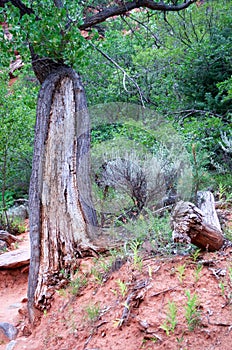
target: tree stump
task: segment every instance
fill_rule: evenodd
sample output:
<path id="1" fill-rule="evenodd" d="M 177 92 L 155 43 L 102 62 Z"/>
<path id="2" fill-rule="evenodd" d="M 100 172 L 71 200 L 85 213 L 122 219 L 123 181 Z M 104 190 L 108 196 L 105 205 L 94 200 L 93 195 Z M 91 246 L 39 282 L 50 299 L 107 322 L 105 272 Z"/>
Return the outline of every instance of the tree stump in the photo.
<path id="1" fill-rule="evenodd" d="M 174 242 L 184 242 L 191 243 L 195 245 L 203 250 L 213 251 L 218 250 L 222 247 L 224 240 L 221 229 L 219 221 L 215 210 L 215 206 L 214 199 L 212 194 L 208 192 L 200 192 L 198 198 L 200 209 L 192 203 L 182 201 L 178 202 L 173 211 L 171 223 L 172 224 L 173 234 L 172 234 Z"/>
<path id="2" fill-rule="evenodd" d="M 199 191 L 197 194 L 197 205 L 199 209 L 203 212 L 204 216 L 204 220 L 209 224 L 216 227 L 221 231 L 221 227 L 215 208 L 215 201 L 212 192 L 208 191 Z"/>

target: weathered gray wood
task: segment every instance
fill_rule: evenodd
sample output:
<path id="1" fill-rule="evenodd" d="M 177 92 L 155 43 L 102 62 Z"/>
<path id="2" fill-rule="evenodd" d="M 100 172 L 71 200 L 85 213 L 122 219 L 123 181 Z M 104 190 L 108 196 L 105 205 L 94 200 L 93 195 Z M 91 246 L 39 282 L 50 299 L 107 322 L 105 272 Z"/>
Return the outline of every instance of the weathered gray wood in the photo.
<path id="1" fill-rule="evenodd" d="M 180 201 L 175 207 L 172 214 L 172 218 L 171 222 L 173 231 L 173 240 L 176 242 L 184 242 L 191 243 L 202 249 L 210 251 L 214 251 L 219 249 L 222 247 L 224 240 L 220 229 L 212 224 L 207 222 L 205 218 L 210 216 L 204 215 L 203 211 L 196 207 L 193 203 Z M 206 204 L 204 210 L 208 213 L 213 211 L 212 208 L 206 211 Z M 208 206 L 212 205 L 213 201 L 211 199 Z M 208 218 L 208 221 L 212 222 L 211 218 Z"/>
<path id="2" fill-rule="evenodd" d="M 17 249 L 12 251 L 6 252 L 5 253 L 0 255 L 0 269 L 12 269 L 24 266 L 29 265 L 30 261 L 30 250 L 25 248 L 26 249 Z"/>
<path id="3" fill-rule="evenodd" d="M 221 227 L 215 208 L 215 201 L 212 192 L 208 191 L 199 191 L 197 194 L 197 205 L 199 209 L 203 212 L 204 216 L 204 221 L 209 224 L 216 227 L 217 229 L 221 231 Z"/>
<path id="4" fill-rule="evenodd" d="M 61 270 L 65 270 L 69 273 L 76 268 L 75 261 L 81 255 L 83 250 L 97 249 L 94 242 L 93 229 L 97 224 L 96 214 L 92 205 L 89 172 L 89 151 L 90 143 L 89 120 L 85 95 L 79 76 L 71 69 L 65 67 L 50 75 L 44 82 L 39 93 L 38 101 L 33 164 L 29 195 L 30 221 L 31 259 L 30 265 L 28 295 L 28 308 L 31 321 L 35 319 L 35 307 L 40 309 L 49 308 L 51 298 L 54 292 L 54 286 L 58 283 Z"/>

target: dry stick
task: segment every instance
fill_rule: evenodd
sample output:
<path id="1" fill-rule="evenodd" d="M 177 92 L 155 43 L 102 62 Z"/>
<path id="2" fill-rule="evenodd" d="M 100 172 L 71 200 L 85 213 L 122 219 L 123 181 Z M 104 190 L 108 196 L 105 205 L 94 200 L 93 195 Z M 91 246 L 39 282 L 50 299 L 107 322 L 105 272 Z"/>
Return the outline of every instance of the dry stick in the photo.
<path id="1" fill-rule="evenodd" d="M 176 289 L 178 286 L 174 286 L 174 287 L 169 288 L 156 293 L 151 295 L 151 297 L 157 296 L 161 294 L 163 294 L 169 291 Z"/>
<path id="2" fill-rule="evenodd" d="M 135 294 L 133 291 L 127 298 L 125 302 L 125 307 L 124 307 L 122 316 L 118 324 L 118 328 L 120 328 L 125 321 L 127 319 L 128 319 L 130 311 L 129 305 L 131 301 L 135 295 Z"/>
<path id="3" fill-rule="evenodd" d="M 137 291 L 147 287 L 150 282 L 150 279 L 145 279 L 147 280 L 140 281 L 134 286 L 133 291 L 134 292 L 130 293 L 126 300 L 124 305 L 125 305 L 121 319 L 120 319 L 117 327 L 120 328 L 125 321 L 129 316 L 130 310 L 129 306 L 132 300 L 138 298 L 138 294 L 136 294 Z"/>
<path id="4" fill-rule="evenodd" d="M 94 334 L 96 330 L 102 326 L 103 325 L 109 323 L 106 321 L 102 321 L 102 322 L 94 327 L 93 328 L 91 331 L 91 333 L 89 337 L 87 339 L 84 344 L 84 350 L 86 347 L 89 343 L 93 337 Z M 76 347 L 75 349 L 77 349 Z"/>
<path id="5" fill-rule="evenodd" d="M 209 316 L 206 316 L 207 319 L 209 324 L 212 325 L 219 326 L 228 327 L 232 327 L 232 324 L 220 322 L 211 322 L 209 318 Z"/>
<path id="6" fill-rule="evenodd" d="M 126 71 L 115 61 L 107 54 L 97 47 L 97 46 L 90 42 L 90 45 L 103 55 L 103 56 L 113 64 L 124 74 L 123 77 L 123 86 L 125 91 L 128 92 L 129 92 L 127 89 L 125 84 L 126 78 L 132 82 L 138 91 L 140 97 L 141 103 L 143 108 L 145 108 L 144 99 L 146 103 L 147 101 L 143 96 L 142 92 L 140 88 L 134 79 L 130 77 Z"/>

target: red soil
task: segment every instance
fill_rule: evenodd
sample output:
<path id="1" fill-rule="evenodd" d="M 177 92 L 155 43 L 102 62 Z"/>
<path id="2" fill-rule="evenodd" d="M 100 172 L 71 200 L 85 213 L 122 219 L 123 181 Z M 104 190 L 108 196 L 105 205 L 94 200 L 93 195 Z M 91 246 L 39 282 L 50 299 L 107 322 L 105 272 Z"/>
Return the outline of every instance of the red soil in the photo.
<path id="1" fill-rule="evenodd" d="M 96 266 L 96 261 L 90 258 L 81 260 L 79 271 L 75 278 L 85 276 L 88 284 L 83 286 L 75 296 L 76 290 L 72 285 L 63 290 L 55 293 L 51 309 L 42 316 L 40 325 L 35 328 L 30 336 L 27 327 L 27 317 L 22 304 L 19 310 L 9 306 L 22 301 L 26 294 L 27 284 L 27 272 L 22 270 L 0 271 L 0 297 L 1 303 L 0 322 L 10 322 L 18 327 L 19 333 L 14 350 L 85 350 L 135 350 L 139 349 L 192 350 L 232 350 L 232 246 L 223 251 L 212 253 L 202 253 L 196 262 L 189 256 L 173 256 L 168 258 L 144 256 L 142 267 L 134 266 L 133 261 L 128 261 L 117 271 L 108 273 L 102 283 L 96 280 L 96 273 L 91 273 L 91 267 Z M 185 317 L 187 304 L 187 290 L 192 298 L 195 292 L 198 300 L 197 306 L 198 320 L 191 330 Z M 174 302 L 177 308 L 176 327 L 167 334 L 161 326 L 168 322 L 168 308 L 169 302 Z M 200 272 L 197 281 L 196 270 L 199 262 L 203 267 Z M 182 281 L 179 266 L 185 266 Z M 6 349 L 6 343 L 0 345 L 0 350 Z M 99 313 L 94 319 L 94 311 Z M 123 286 L 127 286 L 124 294 Z M 121 281 L 121 290 L 119 280 Z"/>

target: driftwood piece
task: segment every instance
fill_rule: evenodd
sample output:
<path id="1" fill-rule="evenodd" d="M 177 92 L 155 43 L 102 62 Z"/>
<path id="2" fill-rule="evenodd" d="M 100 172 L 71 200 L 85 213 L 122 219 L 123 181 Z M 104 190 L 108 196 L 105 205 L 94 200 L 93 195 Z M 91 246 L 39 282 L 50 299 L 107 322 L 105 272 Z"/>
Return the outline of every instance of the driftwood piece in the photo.
<path id="1" fill-rule="evenodd" d="M 214 201 L 210 195 L 206 191 L 199 194 L 201 201 L 201 205 L 202 210 L 195 206 L 193 203 L 181 201 L 177 203 L 177 204 L 173 211 L 171 225 L 172 223 L 173 235 L 173 240 L 176 242 L 184 242 L 191 243 L 204 250 L 213 251 L 220 249 L 222 247 L 224 240 L 218 219 L 219 218 L 215 219 L 216 212 L 214 206 Z"/>

